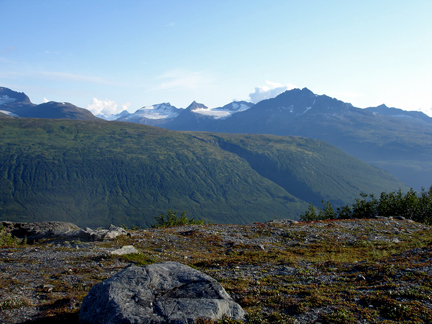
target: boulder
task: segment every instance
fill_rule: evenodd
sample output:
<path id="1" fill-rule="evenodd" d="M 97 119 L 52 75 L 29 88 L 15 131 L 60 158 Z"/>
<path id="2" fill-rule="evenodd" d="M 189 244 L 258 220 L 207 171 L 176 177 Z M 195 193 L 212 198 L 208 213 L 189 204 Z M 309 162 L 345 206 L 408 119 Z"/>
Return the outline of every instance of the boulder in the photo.
<path id="1" fill-rule="evenodd" d="M 80 310 L 79 317 L 81 324 L 100 323 L 100 324 L 131 323 L 137 324 L 144 323 L 170 323 L 175 324 L 194 323 L 198 318 L 212 320 L 220 319 L 224 316 L 238 320 L 244 320 L 245 312 L 226 292 L 222 286 L 214 279 L 207 275 L 180 263 L 174 262 L 164 262 L 141 267 L 133 266 L 126 269 L 105 281 L 95 285 L 84 299 Z"/>
<path id="2" fill-rule="evenodd" d="M 37 240 L 44 239 L 54 239 L 54 238 L 71 240 L 92 241 L 102 241 L 108 239 L 112 239 L 118 236 L 127 234 L 127 232 L 122 228 L 111 225 L 106 229 L 97 229 L 93 230 L 88 227 L 84 230 L 72 223 L 53 221 L 30 223 L 14 222 L 4 221 L 0 223 L 4 228 L 14 236 L 20 238 L 27 238 L 28 243 L 31 243 Z"/>

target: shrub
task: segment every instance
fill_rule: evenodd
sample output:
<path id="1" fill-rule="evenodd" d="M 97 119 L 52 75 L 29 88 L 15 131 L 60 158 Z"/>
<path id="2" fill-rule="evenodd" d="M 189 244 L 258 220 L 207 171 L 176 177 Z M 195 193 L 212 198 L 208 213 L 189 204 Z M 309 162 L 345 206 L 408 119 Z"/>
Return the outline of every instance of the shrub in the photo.
<path id="1" fill-rule="evenodd" d="M 152 224 L 152 228 L 160 228 L 173 226 L 192 225 L 190 224 L 200 225 L 204 224 L 204 220 L 187 219 L 186 215 L 186 211 L 185 213 L 184 210 L 179 219 L 178 215 L 177 217 L 177 212 L 172 210 L 170 208 L 166 214 L 162 213 L 158 216 L 155 216 L 156 224 Z"/>
<path id="2" fill-rule="evenodd" d="M 409 219 L 427 224 L 432 224 L 432 186 L 427 190 L 423 189 L 419 195 L 411 188 L 407 193 L 403 194 L 401 190 L 389 193 L 382 192 L 378 200 L 374 195 L 360 194 L 361 198 L 357 198 L 351 206 L 347 205 L 342 207 L 338 207 L 336 213 L 330 203 L 322 201 L 323 208 L 317 208 L 311 203 L 305 213 L 300 216 L 301 221 L 310 221 L 332 219 L 370 218 L 377 216 L 402 216 Z"/>
<path id="3" fill-rule="evenodd" d="M 22 244 L 26 244 L 27 242 L 26 238 L 22 240 L 18 238 L 12 236 L 4 227 L 0 226 L 0 247 L 4 247 L 15 246 Z"/>

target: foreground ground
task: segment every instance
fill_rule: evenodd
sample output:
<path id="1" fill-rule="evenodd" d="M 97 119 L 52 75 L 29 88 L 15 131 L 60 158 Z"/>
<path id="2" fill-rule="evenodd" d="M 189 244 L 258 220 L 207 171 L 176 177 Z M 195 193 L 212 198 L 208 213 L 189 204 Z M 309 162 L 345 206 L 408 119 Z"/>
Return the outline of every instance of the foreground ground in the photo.
<path id="1" fill-rule="evenodd" d="M 178 261 L 201 270 L 218 280 L 228 292 L 249 314 L 249 323 L 432 323 L 432 228 L 409 220 L 376 219 L 372 220 L 347 220 L 304 223 L 276 223 L 245 225 L 196 225 L 160 229 L 130 230 L 129 234 L 108 242 L 82 242 L 48 241 L 14 247 L 0 248 L 0 323 L 78 323 L 78 313 L 82 300 L 92 286 L 132 264 L 137 265 L 169 260 Z M 115 257 L 109 252 L 126 245 L 133 245 L 141 253 Z"/>

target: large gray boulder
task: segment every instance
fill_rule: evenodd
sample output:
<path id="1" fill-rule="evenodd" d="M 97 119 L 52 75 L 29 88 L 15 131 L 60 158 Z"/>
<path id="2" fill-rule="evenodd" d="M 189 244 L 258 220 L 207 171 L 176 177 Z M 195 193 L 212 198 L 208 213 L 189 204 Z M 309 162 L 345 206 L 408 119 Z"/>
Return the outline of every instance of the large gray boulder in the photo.
<path id="1" fill-rule="evenodd" d="M 79 315 L 80 324 L 98 323 L 102 324 L 153 323 L 170 323 L 175 324 L 192 323 L 199 318 L 217 320 L 225 316 L 242 321 L 246 313 L 226 292 L 222 286 L 214 279 L 207 275 L 180 263 L 174 262 L 164 262 L 141 267 L 133 266 L 126 269 L 105 281 L 98 284 L 93 287 L 83 301 Z"/>

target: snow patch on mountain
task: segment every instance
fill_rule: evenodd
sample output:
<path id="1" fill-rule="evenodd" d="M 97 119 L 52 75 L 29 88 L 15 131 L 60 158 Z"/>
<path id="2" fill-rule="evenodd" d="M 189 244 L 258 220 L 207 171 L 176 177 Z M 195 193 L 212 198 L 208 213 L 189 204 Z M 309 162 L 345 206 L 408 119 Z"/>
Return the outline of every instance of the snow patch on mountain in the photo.
<path id="1" fill-rule="evenodd" d="M 214 119 L 218 119 L 230 116 L 232 113 L 228 111 L 217 111 L 213 109 L 209 109 L 199 108 L 192 111 L 192 112 L 203 115 L 213 117 Z"/>
<path id="2" fill-rule="evenodd" d="M 0 96 L 0 105 L 14 102 L 16 101 L 16 98 L 11 98 L 7 95 L 2 95 L 4 96 Z"/>
<path id="3" fill-rule="evenodd" d="M 214 108 L 211 109 L 207 108 L 199 108 L 192 110 L 194 113 L 198 113 L 199 114 L 213 117 L 215 119 L 223 119 L 229 117 L 233 114 L 239 112 L 241 112 L 247 110 L 253 106 L 255 104 L 241 101 L 243 102 L 233 102 L 222 107 Z"/>
<path id="4" fill-rule="evenodd" d="M 179 114 L 179 109 L 175 107 L 170 105 L 170 103 L 161 103 L 163 104 L 158 104 L 150 106 L 146 106 L 137 110 L 136 112 L 130 115 L 123 120 L 126 120 L 136 118 L 159 119 L 169 119 L 177 117 Z"/>
<path id="5" fill-rule="evenodd" d="M 17 114 L 7 111 L 3 110 L 0 110 L 0 113 L 2 113 L 10 116 L 19 117 Z"/>

